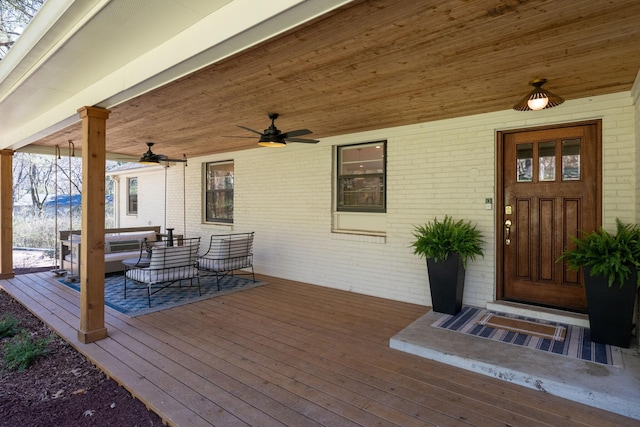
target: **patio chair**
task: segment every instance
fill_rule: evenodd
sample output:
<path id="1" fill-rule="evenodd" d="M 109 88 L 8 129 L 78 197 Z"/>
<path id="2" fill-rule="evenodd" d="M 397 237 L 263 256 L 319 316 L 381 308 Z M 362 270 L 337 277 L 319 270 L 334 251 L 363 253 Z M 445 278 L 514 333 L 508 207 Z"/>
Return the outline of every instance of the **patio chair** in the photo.
<path id="1" fill-rule="evenodd" d="M 252 251 L 254 236 L 254 232 L 248 233 L 238 233 L 222 235 L 211 235 L 208 251 L 198 258 L 198 269 L 202 272 L 214 273 L 218 290 L 220 290 L 220 280 L 228 275 L 250 275 L 255 284 L 255 277 L 253 265 L 253 255 Z M 250 271 L 242 271 L 242 270 L 250 269 Z"/>
<path id="2" fill-rule="evenodd" d="M 201 296 L 201 290 L 198 270 L 196 267 L 200 242 L 200 237 L 194 238 L 178 238 L 171 241 L 156 242 L 151 248 L 151 254 L 147 263 L 137 263 L 129 267 L 125 274 L 124 281 L 124 296 L 126 300 L 127 282 L 131 280 L 132 284 L 147 286 L 148 303 L 151 307 L 151 296 L 160 291 L 174 284 L 178 284 L 178 287 L 197 287 Z M 183 285 L 183 281 L 188 281 L 188 285 Z"/>

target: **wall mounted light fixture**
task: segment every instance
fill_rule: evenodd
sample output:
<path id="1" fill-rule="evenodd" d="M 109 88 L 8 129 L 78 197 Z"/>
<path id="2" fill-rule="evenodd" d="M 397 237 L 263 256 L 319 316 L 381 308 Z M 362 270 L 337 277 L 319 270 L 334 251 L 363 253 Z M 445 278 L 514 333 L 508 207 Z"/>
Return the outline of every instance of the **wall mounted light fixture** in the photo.
<path id="1" fill-rule="evenodd" d="M 520 111 L 540 110 L 557 106 L 564 102 L 563 98 L 544 89 L 541 87 L 548 81 L 545 79 L 534 79 L 528 83 L 535 88 L 512 108 L 515 110 Z"/>

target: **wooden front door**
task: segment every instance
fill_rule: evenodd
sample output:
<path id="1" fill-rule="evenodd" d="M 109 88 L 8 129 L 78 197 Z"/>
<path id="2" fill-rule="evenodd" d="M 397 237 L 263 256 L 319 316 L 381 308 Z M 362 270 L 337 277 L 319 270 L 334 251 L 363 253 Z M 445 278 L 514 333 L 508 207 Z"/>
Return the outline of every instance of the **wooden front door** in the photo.
<path id="1" fill-rule="evenodd" d="M 499 188 L 497 221 L 498 253 L 498 297 L 507 300 L 579 311 L 587 310 L 582 275 L 568 270 L 564 264 L 556 261 L 571 242 L 568 236 L 599 228 L 601 221 L 601 122 L 596 121 L 565 126 L 498 133 Z"/>

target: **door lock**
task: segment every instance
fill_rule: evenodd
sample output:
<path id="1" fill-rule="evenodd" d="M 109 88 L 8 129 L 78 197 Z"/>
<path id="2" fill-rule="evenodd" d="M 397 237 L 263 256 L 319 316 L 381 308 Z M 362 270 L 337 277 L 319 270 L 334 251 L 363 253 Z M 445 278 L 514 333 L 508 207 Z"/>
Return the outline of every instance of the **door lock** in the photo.
<path id="1" fill-rule="evenodd" d="M 508 219 L 504 222 L 505 230 L 505 243 L 506 245 L 510 245 L 511 242 L 510 237 L 510 230 L 512 225 L 512 221 Z"/>

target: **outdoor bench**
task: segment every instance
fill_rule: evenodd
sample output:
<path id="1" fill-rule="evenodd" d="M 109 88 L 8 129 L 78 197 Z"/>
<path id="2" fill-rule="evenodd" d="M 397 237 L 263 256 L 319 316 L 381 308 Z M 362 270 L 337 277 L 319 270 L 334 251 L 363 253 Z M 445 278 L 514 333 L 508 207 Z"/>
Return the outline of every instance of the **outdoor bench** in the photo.
<path id="1" fill-rule="evenodd" d="M 148 226 L 146 227 L 120 228 L 106 229 L 104 242 L 105 256 L 105 273 L 112 273 L 124 270 L 122 261 L 126 259 L 139 256 L 143 242 L 153 242 L 160 239 L 160 226 Z M 67 230 L 59 232 L 60 242 L 60 268 L 71 272 L 72 274 L 79 275 L 81 262 L 81 231 L 77 230 L 70 231 Z"/>

